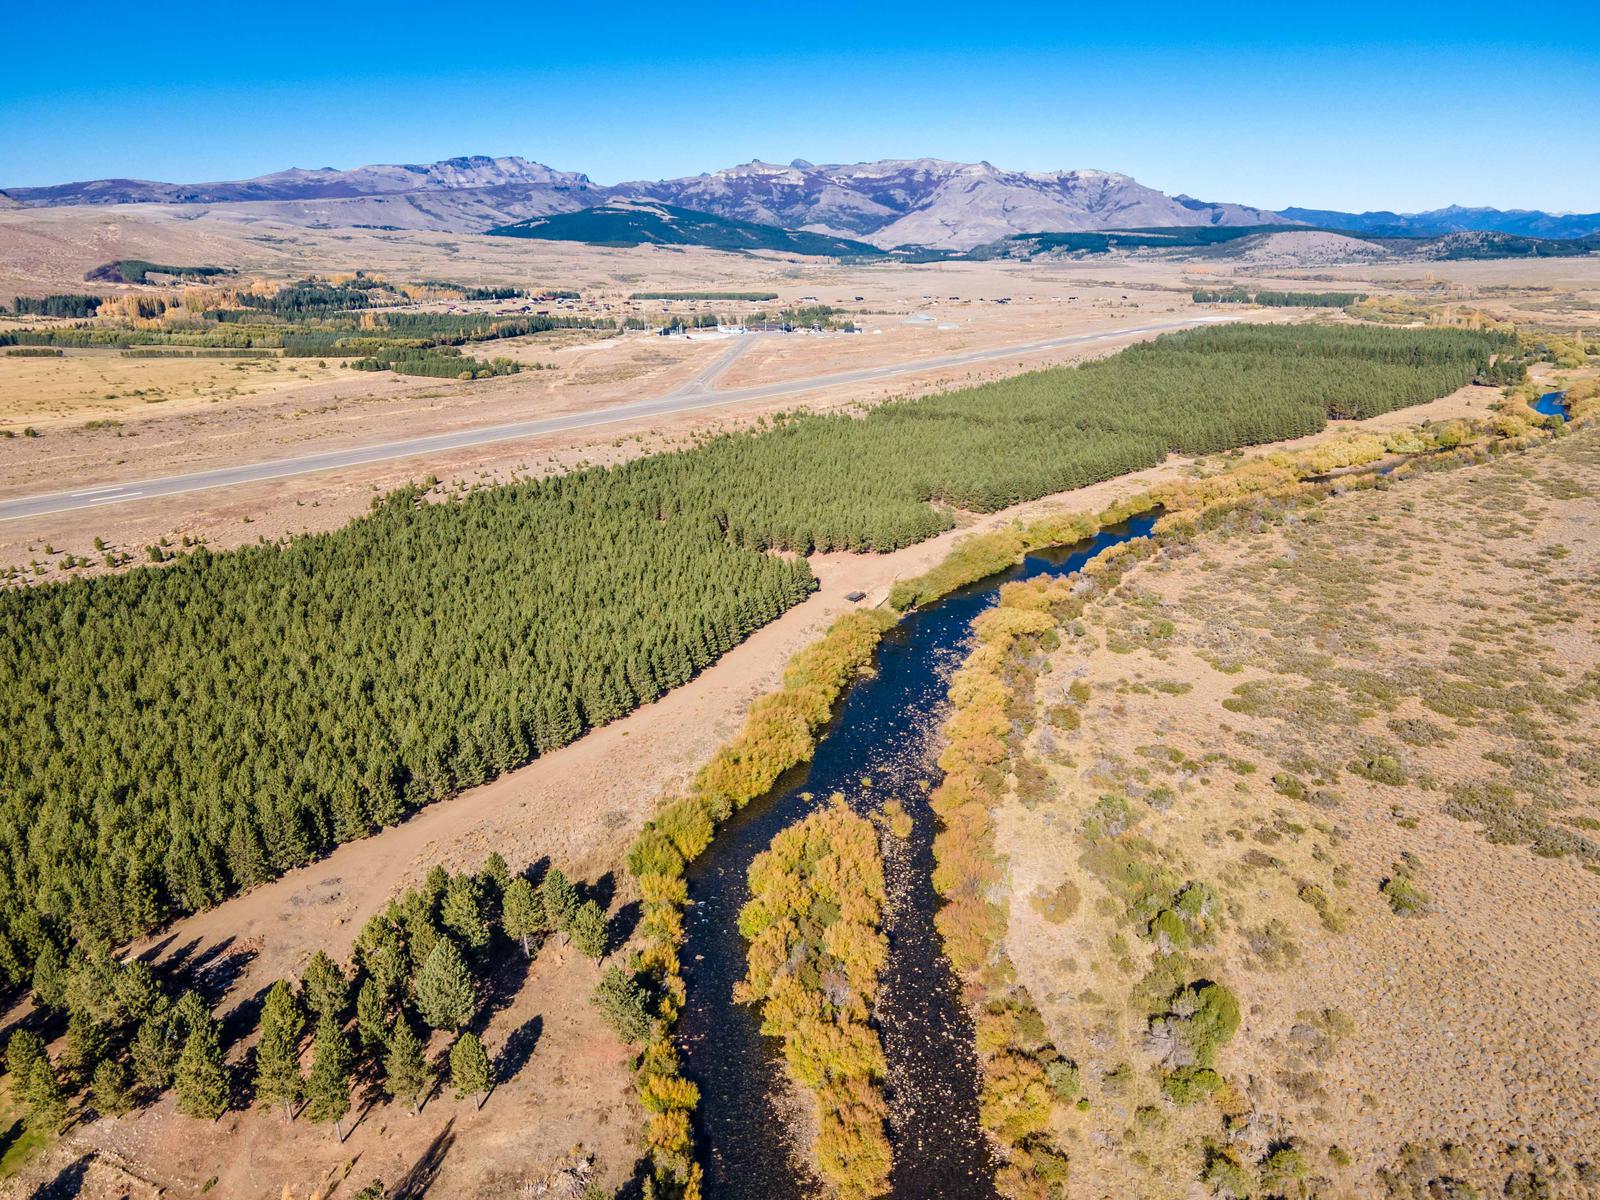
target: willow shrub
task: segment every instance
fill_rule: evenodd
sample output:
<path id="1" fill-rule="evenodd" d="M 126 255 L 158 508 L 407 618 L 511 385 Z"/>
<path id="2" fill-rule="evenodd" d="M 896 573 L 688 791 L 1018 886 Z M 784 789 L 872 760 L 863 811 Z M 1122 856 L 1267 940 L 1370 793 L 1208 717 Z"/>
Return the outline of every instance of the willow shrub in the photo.
<path id="1" fill-rule="evenodd" d="M 687 900 L 684 868 L 709 845 L 718 823 L 771 789 L 783 772 L 808 759 L 838 697 L 858 674 L 869 666 L 881 636 L 894 622 L 893 614 L 870 610 L 852 612 L 836 620 L 823 637 L 790 658 L 780 688 L 755 702 L 739 735 L 721 748 L 697 774 L 686 796 L 667 802 L 637 836 L 626 860 L 644 902 L 634 967 L 652 983 L 661 1022 L 657 1039 L 638 1060 L 637 1079 L 641 1101 L 651 1113 L 646 1139 L 652 1156 L 652 1185 L 660 1197 L 697 1197 L 702 1170 L 693 1160 L 689 1117 L 699 1097 L 684 1077 L 670 1031 L 686 995 L 678 954 L 684 939 L 682 912 Z M 818 1159 L 853 1161 L 849 1132 L 830 1124 L 819 1134 Z M 669 1096 L 676 1107 L 656 1109 Z"/>
<path id="2" fill-rule="evenodd" d="M 880 923 L 886 892 L 875 826 L 835 796 L 832 803 L 779 833 L 748 869 L 751 897 L 741 910 L 738 927 L 749 943 L 747 975 L 735 989 L 736 1001 L 761 1004 L 763 1033 L 780 1038 L 790 1076 L 813 1093 L 818 1131 L 814 1152 L 818 1171 L 832 1194 L 852 1200 L 864 1200 L 887 1193 L 893 1156 L 886 1132 L 887 1106 L 880 1087 L 887 1068 L 880 1040 L 869 1020 L 889 946 Z"/>

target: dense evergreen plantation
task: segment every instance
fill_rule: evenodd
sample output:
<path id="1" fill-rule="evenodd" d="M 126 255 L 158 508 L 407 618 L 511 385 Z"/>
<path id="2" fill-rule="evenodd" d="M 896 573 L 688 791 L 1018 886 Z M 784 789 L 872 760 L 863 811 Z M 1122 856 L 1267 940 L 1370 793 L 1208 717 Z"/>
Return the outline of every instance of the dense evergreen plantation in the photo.
<path id="1" fill-rule="evenodd" d="M 1197 289 L 1191 294 L 1195 303 L 1252 303 L 1269 307 L 1310 307 L 1343 308 L 1366 299 L 1366 293 L 1344 292 L 1288 292 L 1263 290 L 1252 293 L 1241 287 L 1226 289 Z"/>
<path id="2" fill-rule="evenodd" d="M 1170 451 L 1204 453 L 1316 431 L 1330 415 L 1362 416 L 1431 399 L 1470 381 L 1510 339 L 1465 330 L 1239 326 L 1165 337 L 1100 362 L 879 407 L 866 416 L 797 416 L 755 433 L 719 437 L 693 449 L 435 503 L 408 489 L 390 496 L 367 517 L 335 532 L 213 555 L 201 549 L 165 567 L 0 594 L 0 973 L 26 983 L 38 950 L 91 929 L 121 939 L 255 883 L 560 745 L 679 684 L 804 596 L 814 584 L 806 564 L 765 550 L 887 550 L 922 540 L 954 523 L 942 504 L 985 511 L 1155 464 Z"/>
<path id="3" fill-rule="evenodd" d="M 12 311 L 15 315 L 75 318 L 86 318 L 94 316 L 102 302 L 100 297 L 84 294 L 58 294 L 37 298 L 14 296 Z"/>

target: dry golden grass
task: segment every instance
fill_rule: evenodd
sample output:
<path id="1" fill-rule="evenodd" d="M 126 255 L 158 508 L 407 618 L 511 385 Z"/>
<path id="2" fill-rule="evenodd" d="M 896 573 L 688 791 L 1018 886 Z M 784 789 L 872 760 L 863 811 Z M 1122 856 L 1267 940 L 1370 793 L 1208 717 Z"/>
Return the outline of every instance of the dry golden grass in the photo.
<path id="1" fill-rule="evenodd" d="M 136 424 L 151 416 L 168 416 L 341 378 L 337 362 L 321 365 L 315 359 L 123 358 L 118 351 L 68 351 L 60 358 L 0 356 L 0 427 L 63 428 L 97 419 Z"/>
<path id="2" fill-rule="evenodd" d="M 1600 706 L 1600 436 L 1586 430 L 1496 463 L 1422 477 L 1300 508 L 1283 521 L 1245 516 L 1137 567 L 1112 595 L 1098 598 L 1040 669 L 1031 757 L 997 823 L 1012 899 L 1007 947 L 1060 1049 L 1078 1061 L 1088 1106 L 1058 1111 L 1058 1132 L 1073 1156 L 1073 1195 L 1189 1196 L 1208 1169 L 1219 1187 L 1232 1165 L 1263 1183 L 1273 1168 L 1304 1167 L 1288 1195 L 1405 1197 L 1416 1179 L 1460 1178 L 1493 1194 L 1543 1178 L 1551 1196 L 1594 1196 L 1600 1131 L 1600 1035 L 1591 1016 L 1600 970 L 1594 947 L 1600 901 Z M 1240 998 L 1241 1032 L 1216 1056 L 1222 1087 L 1210 1097 L 1175 1103 L 1160 1056 L 1171 1048 L 1151 1022 L 1193 979 L 1219 980 Z M 1182 892 L 1197 883 L 1210 898 L 1200 920 L 1184 913 Z M 1078 725 L 1048 719 L 1087 687 Z M 1301 1161 L 1270 1158 L 1291 1144 Z"/>

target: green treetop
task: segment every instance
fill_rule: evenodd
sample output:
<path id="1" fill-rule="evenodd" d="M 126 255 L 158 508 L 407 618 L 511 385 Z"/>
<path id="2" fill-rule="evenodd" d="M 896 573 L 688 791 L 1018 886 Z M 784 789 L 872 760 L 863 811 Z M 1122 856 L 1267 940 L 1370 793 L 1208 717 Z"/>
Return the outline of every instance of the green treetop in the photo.
<path id="1" fill-rule="evenodd" d="M 458 1099 L 471 1095 L 476 1096 L 477 1108 L 482 1107 L 491 1083 L 490 1068 L 486 1051 L 481 1041 L 475 1034 L 468 1032 L 459 1037 L 450 1052 L 451 1081 Z"/>
<path id="2" fill-rule="evenodd" d="M 336 1137 L 342 1142 L 344 1135 L 341 1122 L 350 1110 L 351 1077 L 354 1057 L 348 1038 L 337 1019 L 324 1015 L 319 1021 L 314 1041 L 313 1062 L 307 1084 L 307 1114 L 314 1121 L 331 1123 Z"/>
<path id="3" fill-rule="evenodd" d="M 264 1004 L 261 1022 L 261 1034 L 256 1053 L 256 1096 L 264 1104 L 281 1106 L 286 1119 L 292 1120 L 293 1107 L 304 1095 L 304 1083 L 299 1064 L 299 1048 L 305 1025 L 305 1016 L 297 996 L 286 981 L 281 980 L 273 985 Z"/>
<path id="4" fill-rule="evenodd" d="M 471 1020 L 477 1009 L 476 991 L 472 975 L 460 952 L 449 938 L 441 937 L 416 977 L 415 994 L 417 1008 L 426 1023 L 433 1029 L 459 1029 Z"/>
<path id="5" fill-rule="evenodd" d="M 507 935 L 520 941 L 525 954 L 531 954 L 530 940 L 547 929 L 546 916 L 539 891 L 524 877 L 519 875 L 510 882 L 505 891 L 503 906 L 503 925 Z"/>
<path id="6" fill-rule="evenodd" d="M 393 1100 L 407 1103 L 415 1116 L 431 1083 L 431 1072 L 425 1057 L 423 1043 L 406 1019 L 402 1018 L 395 1023 L 384 1061 L 385 1089 Z"/>

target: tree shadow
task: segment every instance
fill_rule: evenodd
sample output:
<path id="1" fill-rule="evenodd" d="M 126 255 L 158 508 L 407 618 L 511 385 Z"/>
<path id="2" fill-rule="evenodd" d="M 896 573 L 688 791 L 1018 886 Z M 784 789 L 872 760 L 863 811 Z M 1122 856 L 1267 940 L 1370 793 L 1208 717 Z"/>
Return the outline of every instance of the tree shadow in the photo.
<path id="1" fill-rule="evenodd" d="M 576 889 L 582 901 L 593 900 L 604 910 L 609 910 L 616 893 L 617 885 L 614 873 L 609 871 L 590 884 L 577 884 Z"/>
<path id="2" fill-rule="evenodd" d="M 178 938 L 175 932 L 168 934 L 154 943 L 138 956 L 138 960 L 153 966 L 157 963 Z"/>
<path id="3" fill-rule="evenodd" d="M 235 937 L 229 936 L 209 947 L 187 964 L 186 972 L 195 987 L 213 1003 L 219 1001 L 242 975 L 258 952 L 253 949 L 235 947 Z"/>
<path id="4" fill-rule="evenodd" d="M 441 1096 L 445 1087 L 448 1063 L 448 1050 L 442 1055 L 428 1061 L 431 1069 L 425 1090 L 417 1102 L 415 1113 L 408 1114 L 419 1117 L 436 1096 Z"/>
<path id="5" fill-rule="evenodd" d="M 652 1179 L 652 1158 L 648 1153 L 637 1160 L 630 1176 L 616 1192 L 614 1200 L 640 1200 L 645 1194 L 646 1183 Z"/>
<path id="6" fill-rule="evenodd" d="M 46 1044 L 50 1044 L 65 1033 L 68 1019 L 65 1011 L 44 1009 L 34 1006 L 23 1016 L 0 1030 L 0 1050 L 5 1047 L 14 1033 L 23 1029 L 27 1029 L 37 1033 Z"/>
<path id="7" fill-rule="evenodd" d="M 418 1200 L 426 1195 L 438 1177 L 444 1161 L 456 1140 L 452 1129 L 456 1118 L 452 1117 L 424 1151 L 417 1161 L 388 1193 L 389 1200 Z"/>
<path id="8" fill-rule="evenodd" d="M 188 960 L 200 946 L 203 940 L 197 937 L 172 950 L 163 961 L 157 963 L 154 958 L 147 956 L 146 960 L 159 971 L 175 978 L 182 975 L 187 969 Z M 175 935 L 164 944 L 169 945 L 176 940 Z"/>
<path id="9" fill-rule="evenodd" d="M 379 1089 L 373 1086 L 357 1089 L 353 1097 L 356 1101 L 354 1118 L 344 1132 L 344 1142 L 361 1126 L 384 1099 Z"/>
<path id="10" fill-rule="evenodd" d="M 9 1128 L 0 1133 L 0 1159 L 9 1152 L 25 1131 L 25 1123 L 19 1118 L 12 1123 Z"/>
<path id="11" fill-rule="evenodd" d="M 513 1079 L 530 1060 L 542 1032 L 543 1022 L 541 1016 L 535 1015 L 509 1034 L 495 1060 L 492 1077 L 496 1083 L 506 1083 Z"/>
<path id="12" fill-rule="evenodd" d="M 525 877 L 536 887 L 542 883 L 544 877 L 548 872 L 552 864 L 551 859 L 546 855 L 532 861 L 520 874 Z"/>
<path id="13" fill-rule="evenodd" d="M 219 1004 L 242 975 L 259 952 L 253 948 L 236 946 L 236 939 L 230 936 L 202 948 L 202 939 L 196 938 L 175 949 L 159 964 L 148 954 L 142 957 L 151 964 L 158 977 L 175 993 L 187 988 L 193 990 L 213 1008 Z"/>
<path id="14" fill-rule="evenodd" d="M 91 1153 L 83 1155 L 61 1170 L 54 1179 L 41 1185 L 30 1194 L 30 1200 L 69 1200 L 80 1195 L 85 1183 L 88 1168 L 94 1157 Z"/>
<path id="15" fill-rule="evenodd" d="M 609 955 L 624 946 L 632 936 L 642 916 L 642 901 L 634 900 L 622 906 L 608 921 L 605 954 Z"/>
<path id="16" fill-rule="evenodd" d="M 220 1042 L 225 1053 L 257 1028 L 266 997 L 271 988 L 264 986 L 251 995 L 240 1000 L 234 1007 L 221 1017 L 221 1025 Z"/>
<path id="17" fill-rule="evenodd" d="M 509 942 L 505 952 L 482 973 L 483 986 L 479 1011 L 468 1027 L 480 1036 L 494 1015 L 508 1007 L 524 987 L 531 972 L 534 959 L 523 954 L 519 943 Z"/>

